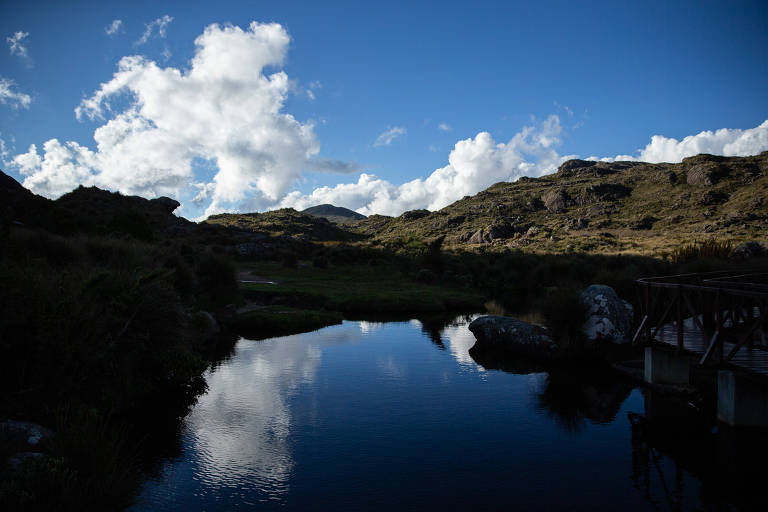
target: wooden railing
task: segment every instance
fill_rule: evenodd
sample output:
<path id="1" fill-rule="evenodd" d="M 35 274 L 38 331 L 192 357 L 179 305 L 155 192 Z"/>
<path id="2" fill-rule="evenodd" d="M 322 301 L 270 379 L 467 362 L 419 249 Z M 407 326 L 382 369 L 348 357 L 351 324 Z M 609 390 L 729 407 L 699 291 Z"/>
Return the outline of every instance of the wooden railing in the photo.
<path id="1" fill-rule="evenodd" d="M 743 346 L 768 349 L 765 332 L 768 324 L 765 319 L 768 312 L 768 273 L 762 272 L 739 273 L 727 272 L 707 273 L 645 278 L 636 281 L 637 285 L 640 324 L 633 339 L 633 343 L 653 341 L 661 329 L 676 328 L 677 347 L 682 350 L 685 346 L 686 336 L 701 336 L 705 342 L 700 364 L 710 361 L 728 363 Z M 723 353 L 727 343 L 729 353 Z"/>

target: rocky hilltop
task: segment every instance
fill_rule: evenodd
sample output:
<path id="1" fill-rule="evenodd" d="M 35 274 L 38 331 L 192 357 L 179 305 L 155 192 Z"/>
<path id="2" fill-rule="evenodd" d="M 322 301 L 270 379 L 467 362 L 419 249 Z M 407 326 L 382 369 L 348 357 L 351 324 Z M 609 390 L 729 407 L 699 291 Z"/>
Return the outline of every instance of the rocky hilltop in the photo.
<path id="1" fill-rule="evenodd" d="M 344 207 L 339 207 L 327 204 L 320 205 L 308 208 L 302 211 L 303 213 L 317 217 L 321 217 L 338 224 L 343 224 L 358 220 L 362 220 L 367 218 L 366 216 Z"/>
<path id="2" fill-rule="evenodd" d="M 603 162 L 572 160 L 563 163 L 556 173 L 538 178 L 522 178 L 515 182 L 498 183 L 475 195 L 466 197 L 438 211 L 415 210 L 393 217 L 374 215 L 349 227 L 383 244 L 409 238 L 427 239 L 445 236 L 444 246 L 457 248 L 518 249 L 552 252 L 634 252 L 656 254 L 688 242 L 715 237 L 738 241 L 768 238 L 768 151 L 752 157 L 726 157 L 703 154 L 688 158 L 677 164 L 653 164 L 642 162 Z"/>

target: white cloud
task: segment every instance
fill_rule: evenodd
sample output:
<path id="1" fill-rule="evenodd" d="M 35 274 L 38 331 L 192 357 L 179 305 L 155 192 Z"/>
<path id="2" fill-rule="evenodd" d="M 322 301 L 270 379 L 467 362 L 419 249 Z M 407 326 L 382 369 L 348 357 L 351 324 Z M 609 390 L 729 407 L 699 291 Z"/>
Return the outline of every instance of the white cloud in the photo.
<path id="1" fill-rule="evenodd" d="M 5 38 L 9 46 L 10 52 L 11 55 L 15 55 L 25 59 L 29 57 L 27 48 L 24 43 L 25 39 L 28 38 L 29 34 L 28 32 L 18 31 L 11 36 Z"/>
<path id="2" fill-rule="evenodd" d="M 321 187 L 306 195 L 295 192 L 288 194 L 281 202 L 281 206 L 292 206 L 300 210 L 315 204 L 329 203 L 353 209 L 364 214 L 374 213 L 396 215 L 410 209 L 423 208 L 434 210 L 442 208 L 466 195 L 474 194 L 497 182 L 514 180 L 522 176 L 538 176 L 554 170 L 558 165 L 573 156 L 560 156 L 555 149 L 560 141 L 561 128 L 559 118 L 554 114 L 538 125 L 525 128 L 506 143 L 496 143 L 488 132 L 481 132 L 475 137 L 457 142 L 449 157 L 449 165 L 434 171 L 427 179 L 416 179 L 398 186 L 370 174 L 362 173 L 356 183 L 340 184 L 333 187 Z"/>
<path id="3" fill-rule="evenodd" d="M 145 30 L 140 39 L 134 45 L 142 45 L 149 41 L 151 37 L 166 38 L 166 27 L 175 19 L 167 14 L 149 23 L 145 24 Z"/>
<path id="4" fill-rule="evenodd" d="M 452 130 L 451 126 L 446 123 L 440 123 L 438 126 L 439 130 L 446 132 L 450 132 Z"/>
<path id="5" fill-rule="evenodd" d="M 8 159 L 14 149 L 15 140 L 12 137 L 10 144 L 6 142 L 0 134 L 0 161 L 4 166 L 8 166 Z"/>
<path id="6" fill-rule="evenodd" d="M 744 156 L 756 154 L 762 151 L 768 150 L 768 119 L 759 126 L 749 129 L 731 129 L 725 128 L 714 131 L 703 131 L 695 135 L 687 136 L 680 141 L 660 135 L 655 135 L 651 138 L 651 142 L 643 149 L 639 151 L 638 160 L 652 162 L 680 162 L 683 158 L 702 153 L 707 153 L 728 156 Z"/>
<path id="7" fill-rule="evenodd" d="M 389 145 L 397 138 L 407 133 L 405 127 L 399 127 L 395 126 L 380 134 L 375 141 L 373 145 L 375 147 Z"/>
<path id="8" fill-rule="evenodd" d="M 96 151 L 92 151 L 74 142 L 61 143 L 56 139 L 46 142 L 40 154 L 35 146 L 13 159 L 20 172 L 27 177 L 23 184 L 37 193 L 54 197 L 82 183 L 145 196 L 169 195 L 179 197 L 181 192 L 193 188 L 193 159 L 211 161 L 217 170 L 212 179 L 198 187 L 198 202 L 209 201 L 205 215 L 226 211 L 253 211 L 268 208 L 281 199 L 301 174 L 301 167 L 319 150 L 311 122 L 302 124 L 281 109 L 291 87 L 288 77 L 282 70 L 266 76 L 263 68 L 282 64 L 290 42 L 287 32 L 279 24 L 262 24 L 254 22 L 245 30 L 238 27 L 211 25 L 195 40 L 196 51 L 188 70 L 164 67 L 136 55 L 121 59 L 116 74 L 76 108 L 77 119 L 108 120 L 95 130 Z M 113 110 L 113 105 L 124 104 L 129 103 L 120 111 Z"/>
<path id="9" fill-rule="evenodd" d="M 116 35 L 117 33 L 121 31 L 123 23 L 121 19 L 115 19 L 109 25 L 104 28 L 106 34 L 110 36 Z"/>
<path id="10" fill-rule="evenodd" d="M 0 104 L 7 105 L 14 109 L 21 107 L 24 108 L 28 108 L 32 100 L 30 96 L 21 92 L 13 90 L 15 83 L 11 80 L 0 77 Z"/>
<path id="11" fill-rule="evenodd" d="M 728 156 L 749 156 L 768 150 L 768 119 L 757 127 L 748 129 L 734 129 L 724 128 L 713 131 L 703 131 L 695 135 L 686 136 L 680 141 L 660 135 L 653 135 L 650 142 L 645 148 L 638 150 L 636 155 L 618 155 L 614 157 L 602 157 L 590 156 L 587 160 L 596 160 L 609 162 L 616 161 L 643 161 L 653 163 L 659 163 L 663 162 L 674 163 L 681 162 L 684 158 L 704 153 Z"/>

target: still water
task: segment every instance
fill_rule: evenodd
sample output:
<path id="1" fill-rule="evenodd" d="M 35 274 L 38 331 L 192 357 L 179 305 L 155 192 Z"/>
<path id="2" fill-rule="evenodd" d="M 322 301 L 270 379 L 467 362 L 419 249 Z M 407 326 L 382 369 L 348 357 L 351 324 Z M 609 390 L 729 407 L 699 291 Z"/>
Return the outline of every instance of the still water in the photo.
<path id="1" fill-rule="evenodd" d="M 352 321 L 306 334 L 259 341 L 239 340 L 232 355 L 207 371 L 208 389 L 184 421 L 177 454 L 163 461 L 145 485 L 132 510 L 259 510 L 465 510 L 472 509 L 563 510 L 690 510 L 760 498 L 724 491 L 723 477 L 745 482 L 716 458 L 725 443 L 733 460 L 734 446 L 694 407 L 660 402 L 621 378 L 593 371 L 549 373 L 513 364 L 514 372 L 486 369 L 468 353 L 475 340 L 467 328 L 468 317 L 454 319 L 380 323 Z M 669 424 L 677 426 L 679 432 L 670 434 Z"/>

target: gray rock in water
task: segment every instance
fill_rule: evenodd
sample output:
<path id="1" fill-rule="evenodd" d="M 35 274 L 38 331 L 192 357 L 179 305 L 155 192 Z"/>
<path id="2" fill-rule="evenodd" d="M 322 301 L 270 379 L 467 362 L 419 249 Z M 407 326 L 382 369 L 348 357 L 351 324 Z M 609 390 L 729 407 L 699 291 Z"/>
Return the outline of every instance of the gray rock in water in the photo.
<path id="1" fill-rule="evenodd" d="M 582 330 L 587 339 L 591 341 L 609 341 L 616 344 L 625 344 L 631 342 L 632 334 L 633 310 L 629 303 L 620 299 L 616 293 L 611 287 L 603 285 L 591 285 L 581 293 L 581 301 L 587 308 L 587 318 Z"/>
<path id="2" fill-rule="evenodd" d="M 52 430 L 37 424 L 29 422 L 9 420 L 0 422 L 0 442 L 5 442 L 25 444 L 32 447 L 38 446 L 42 440 L 53 436 Z"/>
<path id="3" fill-rule="evenodd" d="M 474 335 L 477 340 L 476 347 L 492 350 L 501 350 L 526 356 L 541 358 L 552 358 L 557 352 L 559 347 L 552 339 L 545 328 L 537 325 L 530 324 L 514 318 L 490 315 L 477 318 L 469 325 L 469 329 Z"/>

